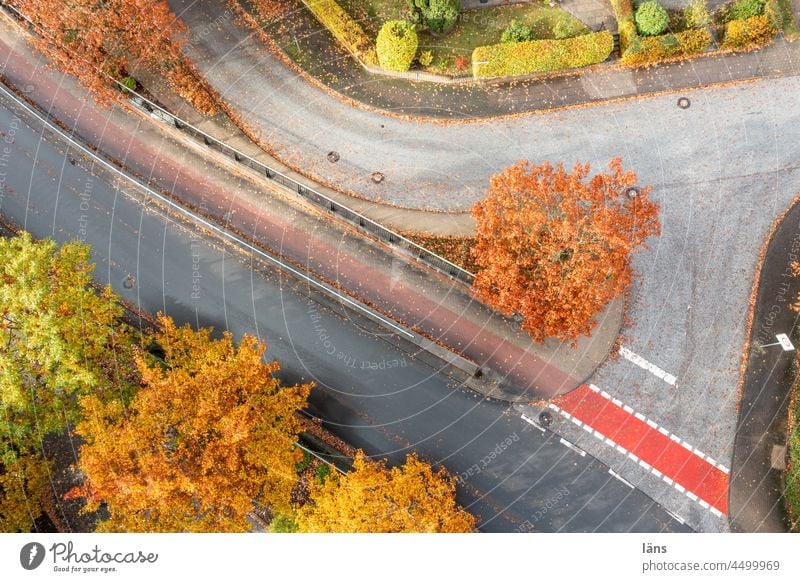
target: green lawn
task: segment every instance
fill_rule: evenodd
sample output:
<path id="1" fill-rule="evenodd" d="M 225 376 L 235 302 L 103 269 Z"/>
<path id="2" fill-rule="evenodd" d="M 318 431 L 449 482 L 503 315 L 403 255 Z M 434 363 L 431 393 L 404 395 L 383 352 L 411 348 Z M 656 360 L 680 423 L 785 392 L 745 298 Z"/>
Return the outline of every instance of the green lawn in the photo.
<path id="1" fill-rule="evenodd" d="M 553 29 L 557 23 L 562 22 L 573 30 L 573 36 L 590 32 L 582 23 L 563 10 L 534 3 L 482 9 L 462 12 L 458 22 L 450 32 L 439 37 L 426 32 L 420 33 L 420 51 L 429 50 L 433 53 L 433 64 L 426 69 L 433 72 L 452 73 L 469 71 L 472 51 L 475 47 L 498 43 L 502 32 L 515 19 L 531 28 L 535 38 L 554 38 Z M 401 17 L 406 5 L 405 0 L 339 0 L 340 5 L 359 21 L 367 34 L 374 38 L 383 22 Z M 459 56 L 463 71 L 458 71 L 456 66 Z"/>
<path id="2" fill-rule="evenodd" d="M 800 532 L 800 378 L 797 379 L 794 387 L 793 408 L 790 412 L 789 430 L 790 434 L 789 438 L 790 462 L 788 470 L 785 476 L 786 482 L 786 498 L 789 506 L 790 516 L 790 530 L 796 532 Z"/>

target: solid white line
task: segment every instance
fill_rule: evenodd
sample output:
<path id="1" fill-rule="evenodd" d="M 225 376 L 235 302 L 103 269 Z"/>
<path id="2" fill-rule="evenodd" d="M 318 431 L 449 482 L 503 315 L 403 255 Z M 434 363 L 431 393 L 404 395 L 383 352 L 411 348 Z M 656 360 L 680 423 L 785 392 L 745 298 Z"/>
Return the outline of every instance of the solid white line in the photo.
<path id="1" fill-rule="evenodd" d="M 530 424 L 539 430 L 543 432 L 546 430 L 533 420 L 528 417 L 524 414 L 522 414 L 521 417 L 524 421 Z"/>
<path id="2" fill-rule="evenodd" d="M 680 517 L 671 511 L 665 508 L 663 509 L 677 521 L 681 523 L 684 526 L 686 522 Z"/>
<path id="3" fill-rule="evenodd" d="M 219 235 L 233 242 L 270 261 L 299 278 L 321 289 L 374 319 L 378 320 L 410 338 L 415 336 L 401 327 L 375 313 L 358 303 L 275 258 L 263 251 L 186 209 L 146 185 L 141 183 L 104 159 L 63 131 L 4 88 L 0 86 L 0 91 L 37 119 L 50 130 L 116 175 L 133 184 L 158 200 L 192 220 L 215 232 Z"/>
<path id="4" fill-rule="evenodd" d="M 581 449 L 563 438 L 560 438 L 560 442 L 567 447 L 573 450 L 582 456 L 586 456 L 586 452 Z"/>
<path id="5" fill-rule="evenodd" d="M 601 391 L 598 387 L 592 384 L 589 384 L 589 388 L 595 392 L 598 393 L 602 392 Z"/>
<path id="6" fill-rule="evenodd" d="M 625 479 L 620 475 L 611 469 L 607 471 L 616 479 L 620 481 L 632 489 L 634 489 L 635 488 L 633 484 Z"/>

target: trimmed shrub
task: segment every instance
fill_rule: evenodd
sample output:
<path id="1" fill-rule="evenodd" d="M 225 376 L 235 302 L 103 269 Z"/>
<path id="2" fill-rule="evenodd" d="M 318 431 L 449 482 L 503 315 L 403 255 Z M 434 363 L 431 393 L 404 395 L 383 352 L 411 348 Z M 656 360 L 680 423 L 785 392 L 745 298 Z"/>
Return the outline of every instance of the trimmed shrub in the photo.
<path id="1" fill-rule="evenodd" d="M 774 38 L 777 31 L 770 18 L 765 15 L 759 15 L 744 19 L 732 20 L 725 25 L 724 39 L 722 44 L 723 48 L 740 50 L 743 49 L 750 49 L 769 44 Z"/>
<path id="2" fill-rule="evenodd" d="M 726 22 L 729 22 L 735 20 L 743 20 L 762 14 L 764 9 L 765 0 L 739 0 L 728 8 L 725 18 Z"/>
<path id="3" fill-rule="evenodd" d="M 417 22 L 429 28 L 436 33 L 444 33 L 449 31 L 453 26 L 457 20 L 460 9 L 460 0 L 407 0 L 407 4 L 413 19 Z"/>
<path id="4" fill-rule="evenodd" d="M 530 74 L 540 72 L 582 67 L 604 61 L 609 57 L 613 49 L 613 37 L 610 32 L 604 31 L 562 40 L 549 39 L 512 43 L 507 43 L 478 47 L 473 52 L 473 74 L 475 78 L 491 78 Z"/>
<path id="5" fill-rule="evenodd" d="M 401 72 L 408 71 L 416 55 L 418 47 L 418 36 L 413 23 L 402 20 L 395 20 L 384 23 L 377 37 L 377 55 L 380 66 L 387 70 Z"/>
<path id="6" fill-rule="evenodd" d="M 706 5 L 705 0 L 694 0 L 691 4 L 685 7 L 684 12 L 684 19 L 688 28 L 699 28 L 707 26 L 711 20 L 709 12 Z"/>
<path id="7" fill-rule="evenodd" d="M 659 5 L 656 1 L 650 0 L 639 5 L 636 10 L 634 19 L 638 33 L 644 36 L 657 36 L 664 32 L 668 26 L 669 20 L 669 16 L 664 8 Z"/>
<path id="8" fill-rule="evenodd" d="M 674 34 L 670 34 L 653 37 L 636 37 L 630 44 L 620 60 L 627 65 L 640 65 L 652 63 L 660 60 L 683 57 L 703 52 L 712 42 L 710 31 L 704 29 L 693 29 Z"/>
<path id="9" fill-rule="evenodd" d="M 431 50 L 427 50 L 421 52 L 418 58 L 418 60 L 421 66 L 426 67 L 430 66 L 433 62 L 433 54 Z"/>
<path id="10" fill-rule="evenodd" d="M 532 29 L 515 19 L 513 19 L 507 28 L 503 32 L 501 36 L 501 43 L 508 43 L 523 42 L 532 40 Z"/>
<path id="11" fill-rule="evenodd" d="M 305 4 L 314 15 L 334 36 L 341 45 L 353 55 L 366 64 L 375 65 L 377 61 L 373 43 L 357 22 L 334 0 L 304 0 Z"/>
<path id="12" fill-rule="evenodd" d="M 620 48 L 620 53 L 624 54 L 630 45 L 638 36 L 634 19 L 633 8 L 631 0 L 610 0 L 613 9 L 618 23 L 618 29 Z"/>

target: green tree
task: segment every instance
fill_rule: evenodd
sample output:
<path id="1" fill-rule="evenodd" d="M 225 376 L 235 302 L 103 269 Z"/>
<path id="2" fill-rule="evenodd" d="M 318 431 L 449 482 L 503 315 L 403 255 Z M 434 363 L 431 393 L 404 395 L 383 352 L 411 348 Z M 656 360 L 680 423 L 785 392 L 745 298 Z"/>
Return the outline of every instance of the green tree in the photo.
<path id="1" fill-rule="evenodd" d="M 75 241 L 59 246 L 52 240 L 34 242 L 28 233 L 19 236 L 0 239 L 0 411 L 2 418 L 0 429 L 0 462 L 9 467 L 21 454 L 37 449 L 44 434 L 63 430 L 79 418 L 75 397 L 92 393 L 104 395 L 117 391 L 126 377 L 120 372 L 130 360 L 131 336 L 121 323 L 122 307 L 109 288 L 98 294 L 91 286 L 93 267 L 88 246 Z"/>
<path id="2" fill-rule="evenodd" d="M 407 0 L 408 7 L 414 20 L 429 28 L 436 33 L 446 33 L 451 29 L 457 20 L 460 8 L 460 0 Z"/>

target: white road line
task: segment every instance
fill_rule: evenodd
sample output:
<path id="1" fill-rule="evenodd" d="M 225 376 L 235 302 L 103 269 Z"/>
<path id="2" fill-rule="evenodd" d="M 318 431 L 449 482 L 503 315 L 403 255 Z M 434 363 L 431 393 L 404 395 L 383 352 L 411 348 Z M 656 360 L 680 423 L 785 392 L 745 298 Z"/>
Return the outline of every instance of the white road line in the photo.
<path id="1" fill-rule="evenodd" d="M 621 345 L 619 352 L 622 356 L 639 367 L 655 375 L 656 377 L 673 386 L 675 385 L 677 379 L 673 375 L 666 372 L 662 369 L 648 361 L 641 356 L 633 352 L 629 349 Z"/>
<path id="2" fill-rule="evenodd" d="M 715 516 L 719 517 L 723 517 L 723 515 L 719 510 L 714 507 L 711 507 L 710 510 Z"/>
<path id="3" fill-rule="evenodd" d="M 266 259 L 284 270 L 332 295 L 342 302 L 374 319 L 379 321 L 400 333 L 410 338 L 415 338 L 413 334 L 346 296 L 323 284 L 234 235 L 213 223 L 190 211 L 141 182 L 107 161 L 62 130 L 3 87 L 0 87 L 0 91 L 37 119 L 51 131 L 114 174 L 121 177 L 177 212 L 228 240 Z"/>
<path id="4" fill-rule="evenodd" d="M 611 475 L 616 479 L 620 481 L 632 489 L 636 488 L 633 484 L 625 479 L 620 475 L 611 469 L 608 470 L 608 471 L 610 475 Z"/>
<path id="5" fill-rule="evenodd" d="M 563 438 L 560 438 L 560 442 L 565 446 L 571 449 L 576 452 L 582 456 L 586 456 L 586 452 L 581 449 Z"/>
<path id="6" fill-rule="evenodd" d="M 684 526 L 686 522 L 680 517 L 671 511 L 665 508 L 663 508 L 665 511 L 677 521 L 681 523 Z"/>
<path id="7" fill-rule="evenodd" d="M 545 429 L 532 419 L 531 419 L 524 414 L 522 414 L 521 417 L 524 421 L 530 424 L 539 430 L 545 433 Z"/>

